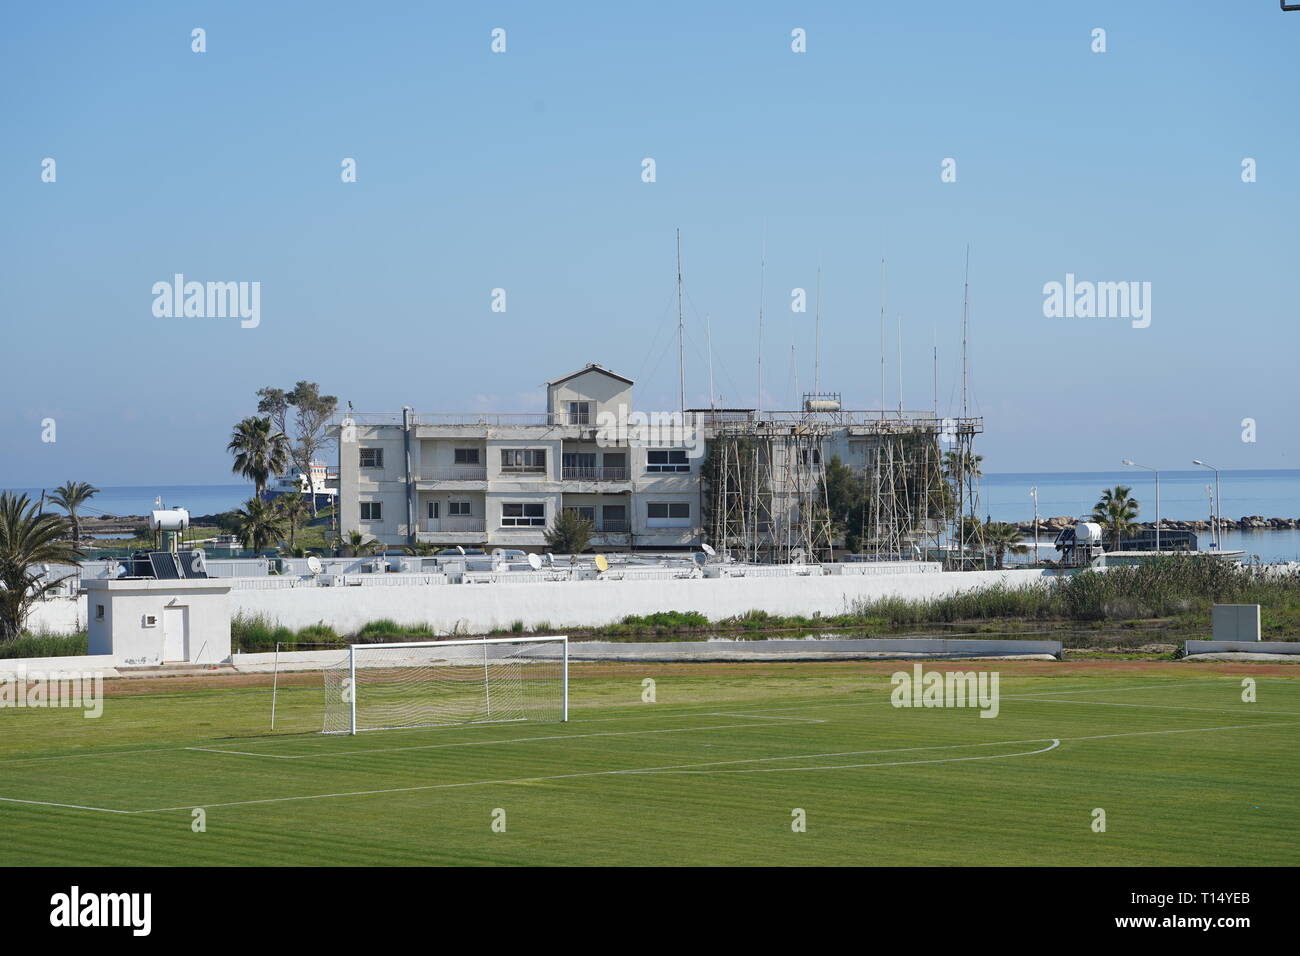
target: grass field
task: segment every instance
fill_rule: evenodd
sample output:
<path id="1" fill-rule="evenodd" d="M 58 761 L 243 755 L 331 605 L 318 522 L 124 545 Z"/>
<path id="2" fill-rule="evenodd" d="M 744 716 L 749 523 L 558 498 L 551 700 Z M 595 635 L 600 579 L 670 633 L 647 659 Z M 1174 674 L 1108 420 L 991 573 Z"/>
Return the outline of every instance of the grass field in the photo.
<path id="1" fill-rule="evenodd" d="M 998 670 L 1001 713 L 989 720 L 973 709 L 904 709 L 890 706 L 890 674 L 911 664 L 860 662 L 704 665 L 574 665 L 569 723 L 521 723 L 320 736 L 320 675 L 298 675 L 280 693 L 278 734 L 268 735 L 270 682 L 246 677 L 115 681 L 98 720 L 72 710 L 0 709 L 0 865 L 456 864 L 753 865 L 1296 865 L 1300 854 L 1300 667 L 1281 665 L 931 661 L 926 670 Z M 1256 678 L 1258 702 L 1242 703 L 1242 676 Z M 640 701 L 645 677 L 656 680 L 657 703 Z M 195 807 L 206 808 L 206 833 L 191 829 Z M 791 830 L 796 807 L 806 812 L 806 833 Z M 1106 812 L 1106 833 L 1091 829 L 1096 807 Z M 505 810 L 505 833 L 491 827 L 497 809 Z"/>

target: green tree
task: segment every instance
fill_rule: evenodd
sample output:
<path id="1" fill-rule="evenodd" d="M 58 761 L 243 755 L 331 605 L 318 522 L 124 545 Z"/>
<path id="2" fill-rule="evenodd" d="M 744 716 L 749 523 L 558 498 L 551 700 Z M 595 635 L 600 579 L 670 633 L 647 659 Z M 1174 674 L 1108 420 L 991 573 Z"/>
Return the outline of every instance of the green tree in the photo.
<path id="1" fill-rule="evenodd" d="M 1113 550 L 1118 550 L 1123 537 L 1132 533 L 1137 528 L 1136 521 L 1140 508 L 1138 501 L 1130 495 L 1131 486 L 1118 485 L 1112 489 L 1104 489 L 1100 499 L 1093 507 L 1092 520 L 1100 525 L 1111 538 Z"/>
<path id="2" fill-rule="evenodd" d="M 255 487 L 255 497 L 260 499 L 271 475 L 281 473 L 287 468 L 289 443 L 283 432 L 275 428 L 271 418 L 253 416 L 243 420 L 235 426 L 227 450 L 236 456 L 231 470 L 244 476 L 253 482 Z"/>
<path id="3" fill-rule="evenodd" d="M 316 487 L 311 464 L 329 443 L 326 430 L 329 420 L 337 410 L 338 400 L 335 396 L 321 395 L 319 384 L 300 380 L 290 391 L 270 387 L 259 389 L 258 412 L 268 416 L 281 433 L 288 435 L 290 409 L 293 413 L 293 438 L 288 447 L 289 457 L 307 479 L 311 500 L 311 514 L 316 515 Z"/>
<path id="4" fill-rule="evenodd" d="M 55 514 L 41 514 L 37 505 L 26 495 L 0 491 L 0 642 L 18 637 L 33 603 L 57 584 L 52 581 L 41 581 L 42 573 L 31 569 L 47 563 L 79 563 L 84 556 L 75 543 L 65 540 L 70 531 L 68 520 Z"/>
<path id="5" fill-rule="evenodd" d="M 238 534 L 243 545 L 259 553 L 277 542 L 284 532 L 286 522 L 284 518 L 273 505 L 260 498 L 254 498 L 247 501 L 242 509 L 236 512 L 238 519 Z"/>
<path id="6" fill-rule="evenodd" d="M 574 509 L 562 509 L 554 520 L 551 526 L 544 533 L 545 540 L 552 551 L 564 554 L 579 554 L 588 548 L 593 531 L 593 523 Z"/>
<path id="7" fill-rule="evenodd" d="M 80 542 L 80 529 L 78 509 L 100 490 L 89 483 L 69 481 L 55 489 L 49 496 L 50 500 L 56 505 L 67 511 L 70 519 L 73 542 Z"/>
<path id="8" fill-rule="evenodd" d="M 1008 553 L 1019 555 L 1027 554 L 1031 548 L 1021 543 L 1021 534 L 1018 528 L 1013 524 L 1002 522 L 987 522 L 982 527 L 983 546 L 986 554 L 990 554 L 994 557 L 996 569 L 1003 569 L 1005 556 Z"/>
<path id="9" fill-rule="evenodd" d="M 836 454 L 826 465 L 824 479 L 826 501 L 835 536 L 842 538 L 849 552 L 858 552 L 862 545 L 862 532 L 864 528 L 868 496 L 865 477 L 845 464 Z"/>
<path id="10" fill-rule="evenodd" d="M 310 511 L 306 499 L 300 494 L 295 492 L 282 495 L 275 499 L 275 508 L 288 524 L 289 530 L 289 545 L 291 550 L 296 549 L 296 534 L 298 529 L 309 515 Z"/>

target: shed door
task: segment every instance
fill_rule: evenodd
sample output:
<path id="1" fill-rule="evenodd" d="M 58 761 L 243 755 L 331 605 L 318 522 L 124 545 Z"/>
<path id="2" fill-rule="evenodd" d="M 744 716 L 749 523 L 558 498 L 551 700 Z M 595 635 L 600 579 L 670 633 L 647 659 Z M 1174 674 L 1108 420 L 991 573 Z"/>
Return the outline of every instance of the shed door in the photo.
<path id="1" fill-rule="evenodd" d="M 164 634 L 163 661 L 189 661 L 188 646 L 188 607 L 164 607 L 162 621 Z"/>

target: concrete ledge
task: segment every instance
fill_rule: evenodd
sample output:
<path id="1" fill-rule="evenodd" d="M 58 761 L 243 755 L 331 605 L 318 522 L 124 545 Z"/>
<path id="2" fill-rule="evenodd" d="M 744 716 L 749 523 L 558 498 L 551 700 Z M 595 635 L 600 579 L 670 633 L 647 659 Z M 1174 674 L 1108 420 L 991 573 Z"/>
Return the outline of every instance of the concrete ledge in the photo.
<path id="1" fill-rule="evenodd" d="M 1279 657 L 1300 659 L 1300 642 L 1233 641 L 1213 640 L 1187 640 L 1184 646 L 1184 651 L 1187 658 L 1229 654 L 1234 655 L 1246 655 L 1245 657 L 1225 659 L 1271 659 Z"/>
<path id="2" fill-rule="evenodd" d="M 656 662 L 795 661 L 899 659 L 1060 659 L 1063 643 L 1056 641 L 951 639 L 830 639 L 822 640 L 795 640 L 622 642 L 572 641 L 568 647 L 571 662 Z M 317 670 L 346 661 L 346 649 L 307 651 L 282 651 L 279 656 L 280 672 Z M 269 673 L 275 668 L 275 653 L 233 654 L 233 668 L 242 673 Z M 545 648 L 545 656 L 559 655 L 559 647 Z"/>
<path id="3" fill-rule="evenodd" d="M 119 676 L 116 661 L 111 655 L 87 655 L 55 657 L 0 659 L 0 676 L 17 674 L 20 669 L 29 675 L 35 672 L 82 672 L 91 671 L 100 673 L 105 678 Z"/>
<path id="4" fill-rule="evenodd" d="M 1300 664 L 1300 655 L 1292 654 L 1264 653 L 1229 653 L 1219 653 L 1188 655 L 1183 659 L 1198 661 L 1248 661 L 1271 662 L 1284 662 Z"/>
<path id="5" fill-rule="evenodd" d="M 797 661 L 802 660 L 943 658 L 960 659 L 983 658 L 1012 658 L 1059 659 L 1064 645 L 1059 641 L 1012 641 L 957 639 L 861 639 L 779 640 L 744 641 L 646 642 L 642 643 L 586 641 L 570 643 L 570 661 L 613 661 L 696 662 L 721 661 Z"/>

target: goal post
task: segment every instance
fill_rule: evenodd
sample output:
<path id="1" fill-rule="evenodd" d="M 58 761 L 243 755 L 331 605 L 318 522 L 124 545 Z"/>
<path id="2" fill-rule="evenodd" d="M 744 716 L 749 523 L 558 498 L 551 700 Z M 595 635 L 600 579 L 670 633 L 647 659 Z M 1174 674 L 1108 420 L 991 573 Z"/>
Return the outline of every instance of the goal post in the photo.
<path id="1" fill-rule="evenodd" d="M 568 721 L 568 640 L 567 636 L 521 637 L 348 645 L 346 657 L 324 671 L 325 707 L 323 733 L 355 734 L 359 731 L 524 721 Z"/>

